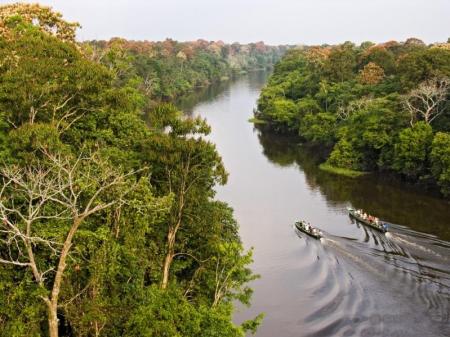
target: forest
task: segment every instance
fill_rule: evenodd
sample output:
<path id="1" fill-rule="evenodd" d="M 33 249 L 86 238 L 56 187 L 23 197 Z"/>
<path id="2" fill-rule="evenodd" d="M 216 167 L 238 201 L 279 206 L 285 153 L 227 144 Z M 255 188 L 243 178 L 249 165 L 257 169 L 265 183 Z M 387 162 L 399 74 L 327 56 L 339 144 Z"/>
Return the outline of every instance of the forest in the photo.
<path id="1" fill-rule="evenodd" d="M 0 6 L 0 290 L 0 336 L 201 336 L 241 336 L 256 330 L 262 315 L 238 325 L 232 321 L 235 302 L 249 304 L 252 291 L 248 283 L 258 277 L 249 269 L 253 253 L 243 248 L 232 209 L 225 203 L 215 199 L 214 186 L 227 182 L 227 173 L 215 146 L 204 138 L 211 130 L 203 119 L 185 117 L 172 103 L 174 98 L 239 72 L 270 66 L 281 54 L 285 47 L 269 47 L 260 43 L 245 45 L 216 43 L 203 41 L 184 43 L 168 40 L 161 42 L 138 42 L 119 39 L 79 43 L 75 40 L 78 24 L 65 21 L 60 13 L 39 5 L 16 4 Z"/>
<path id="2" fill-rule="evenodd" d="M 118 38 L 114 38 L 109 41 L 93 41 L 83 42 L 82 47 L 93 61 L 101 63 L 113 71 L 119 81 L 127 82 L 134 78 L 138 80 L 141 92 L 155 101 L 171 101 L 175 98 L 201 87 L 207 86 L 220 81 L 224 81 L 250 71 L 271 68 L 277 62 L 290 46 L 268 46 L 261 42 L 242 45 L 238 43 L 226 44 L 221 41 L 213 41 L 199 40 L 191 42 L 179 42 L 169 39 L 161 42 L 143 41 L 130 41 Z"/>
<path id="3" fill-rule="evenodd" d="M 260 95 L 254 121 L 266 129 L 283 134 L 295 135 L 305 142 L 327 150 L 327 159 L 320 167 L 325 170 L 354 177 L 367 172 L 392 172 L 399 175 L 406 181 L 433 189 L 438 188 L 443 196 L 450 197 L 450 42 L 427 45 L 419 39 L 411 38 L 403 42 L 391 41 L 379 44 L 364 42 L 358 46 L 348 41 L 339 45 L 305 46 L 290 49 L 276 66 L 268 83 Z"/>

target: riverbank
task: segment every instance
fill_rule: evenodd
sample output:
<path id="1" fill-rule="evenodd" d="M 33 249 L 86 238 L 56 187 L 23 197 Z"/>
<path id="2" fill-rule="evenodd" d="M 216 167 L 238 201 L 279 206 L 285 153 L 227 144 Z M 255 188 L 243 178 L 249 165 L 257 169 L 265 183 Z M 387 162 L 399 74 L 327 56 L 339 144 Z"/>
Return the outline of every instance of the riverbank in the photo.
<path id="1" fill-rule="evenodd" d="M 320 169 L 329 173 L 340 175 L 352 178 L 359 177 L 368 173 L 369 172 L 364 172 L 343 168 L 335 167 L 325 163 L 323 163 L 319 165 L 319 169 Z"/>
<path id="2" fill-rule="evenodd" d="M 360 172 L 376 172 L 393 171 L 408 182 L 433 185 L 439 189 L 443 197 L 450 198 L 450 113 L 447 108 L 450 91 L 450 50 L 434 45 L 426 45 L 413 39 L 402 42 L 391 42 L 378 45 L 367 43 L 358 46 L 349 42 L 336 46 L 306 47 L 289 50 L 275 67 L 274 72 L 259 97 L 255 118 L 266 122 L 266 127 L 279 132 L 298 134 L 306 141 L 333 147 L 322 168 L 334 173 L 355 176 Z M 429 98 L 435 103 L 427 111 L 422 104 Z M 415 75 L 419 70 L 421 74 L 420 78 Z"/>

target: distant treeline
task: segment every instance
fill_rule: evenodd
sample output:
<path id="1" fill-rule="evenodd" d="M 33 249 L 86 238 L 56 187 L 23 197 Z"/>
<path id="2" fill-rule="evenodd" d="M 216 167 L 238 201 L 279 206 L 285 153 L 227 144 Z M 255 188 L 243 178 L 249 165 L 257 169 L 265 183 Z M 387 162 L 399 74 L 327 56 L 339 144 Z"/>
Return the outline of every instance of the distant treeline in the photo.
<path id="1" fill-rule="evenodd" d="M 450 194 L 450 42 L 427 45 L 420 40 L 412 38 L 404 42 L 392 41 L 380 44 L 365 42 L 358 46 L 349 42 L 334 46 L 316 46 L 291 49 L 275 67 L 273 74 L 260 96 L 255 118 L 277 132 L 297 134 L 306 141 L 329 147 L 331 151 L 323 168 L 351 174 L 355 171 L 392 171 L 400 174 L 409 181 L 437 185 L 445 196 Z"/>
<path id="2" fill-rule="evenodd" d="M 235 301 L 249 304 L 252 291 L 248 283 L 256 278 L 249 267 L 253 253 L 243 248 L 231 207 L 215 198 L 215 185 L 226 183 L 227 174 L 215 146 L 204 137 L 211 130 L 203 119 L 186 117 L 171 104 L 162 102 L 227 75 L 233 69 L 239 70 L 268 65 L 276 59 L 277 51 L 258 43 L 252 46 L 222 46 L 212 43 L 181 44 L 170 40 L 159 43 L 135 43 L 117 39 L 107 43 L 78 44 L 75 40 L 77 24 L 65 22 L 60 14 L 36 4 L 0 5 L 0 337 L 70 336 L 223 337 L 245 336 L 247 331 L 255 331 L 262 316 L 236 325 L 232 320 Z M 234 65 L 225 60 L 243 60 Z M 148 120 L 142 118 L 144 111 Z"/>
<path id="3" fill-rule="evenodd" d="M 169 100 L 198 88 L 226 79 L 234 75 L 253 70 L 270 68 L 279 61 L 289 46 L 268 46 L 261 42 L 247 44 L 243 45 L 238 43 L 226 44 L 221 41 L 213 41 L 199 40 L 191 42 L 179 42 L 169 39 L 161 42 L 139 41 L 130 41 L 118 38 L 114 38 L 109 41 L 92 41 L 84 43 L 85 51 L 95 60 L 105 65 L 116 72 L 119 80 L 128 81 L 134 77 L 140 82 L 140 87 L 146 95 L 156 100 Z"/>

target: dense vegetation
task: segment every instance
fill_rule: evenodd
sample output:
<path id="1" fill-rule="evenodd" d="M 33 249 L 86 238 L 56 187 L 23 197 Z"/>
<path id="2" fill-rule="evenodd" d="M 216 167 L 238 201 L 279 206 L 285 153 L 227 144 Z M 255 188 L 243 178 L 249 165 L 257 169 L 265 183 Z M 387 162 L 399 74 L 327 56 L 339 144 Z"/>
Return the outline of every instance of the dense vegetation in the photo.
<path id="1" fill-rule="evenodd" d="M 218 42 L 199 40 L 192 42 L 179 42 L 168 39 L 162 42 L 136 41 L 128 41 L 123 39 L 115 38 L 108 41 L 91 41 L 83 44 L 85 51 L 91 59 L 95 60 L 114 70 L 119 81 L 129 81 L 133 78 L 139 82 L 141 91 L 146 95 L 158 101 L 170 100 L 200 87 L 204 87 L 212 83 L 227 79 L 235 75 L 252 70 L 270 68 L 279 60 L 286 50 L 288 46 L 268 46 L 261 42 L 244 45 L 236 43 L 230 45 L 218 40 Z"/>
<path id="2" fill-rule="evenodd" d="M 258 102 L 257 120 L 265 122 L 268 128 L 282 133 L 297 134 L 305 140 L 328 147 L 331 151 L 323 167 L 329 170 L 336 168 L 341 172 L 385 170 L 397 172 L 410 181 L 437 184 L 444 195 L 450 195 L 450 43 L 436 44 L 428 46 L 418 39 L 410 39 L 403 43 L 391 42 L 376 45 L 367 41 L 358 47 L 349 42 L 335 46 L 304 47 L 290 50 L 276 66 L 267 86 L 263 89 Z"/>
<path id="3" fill-rule="evenodd" d="M 185 58 L 176 50 L 187 46 L 170 41 L 153 45 L 140 53 L 122 46 L 125 41 L 114 41 L 106 47 L 79 45 L 74 41 L 77 24 L 66 23 L 59 14 L 38 5 L 7 5 L 0 8 L 0 336 L 241 336 L 258 325 L 259 318 L 236 326 L 231 320 L 234 300 L 249 303 L 251 290 L 246 283 L 256 278 L 248 267 L 252 260 L 251 252 L 244 251 L 231 210 L 226 204 L 214 199 L 214 185 L 226 183 L 227 175 L 215 146 L 204 138 L 210 129 L 202 119 L 184 117 L 172 104 L 155 102 L 180 94 L 191 87 L 214 80 L 229 67 L 202 49 Z M 166 59 L 159 47 L 167 44 L 176 49 Z M 148 121 L 141 120 L 144 108 L 148 110 Z M 100 51 L 104 55 L 96 60 L 92 57 Z M 157 48 L 155 59 L 150 51 Z"/>

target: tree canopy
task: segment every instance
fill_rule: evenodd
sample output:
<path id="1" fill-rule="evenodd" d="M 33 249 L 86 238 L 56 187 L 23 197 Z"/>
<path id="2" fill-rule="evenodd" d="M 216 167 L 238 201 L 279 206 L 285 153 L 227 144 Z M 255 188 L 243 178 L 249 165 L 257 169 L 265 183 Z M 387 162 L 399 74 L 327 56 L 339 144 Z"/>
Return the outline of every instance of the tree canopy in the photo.
<path id="1" fill-rule="evenodd" d="M 366 42 L 358 46 L 349 42 L 335 46 L 319 46 L 303 47 L 289 50 L 275 68 L 272 76 L 259 97 L 256 117 L 266 123 L 265 127 L 281 132 L 299 135 L 304 141 L 317 143 L 329 148 L 330 152 L 327 164 L 335 167 L 363 171 L 395 171 L 411 182 L 419 181 L 440 186 L 442 194 L 449 195 L 449 186 L 445 173 L 448 169 L 444 147 L 446 135 L 450 134 L 450 50 L 447 44 L 426 45 L 418 39 L 409 39 L 403 43 L 392 41 L 380 44 Z"/>
<path id="2" fill-rule="evenodd" d="M 184 92 L 180 89 L 169 89 L 172 82 L 178 87 L 182 81 L 176 75 L 217 81 L 223 73 L 210 52 L 189 50 L 191 46 L 165 41 L 141 53 L 124 46 L 129 42 L 117 41 L 106 47 L 93 43 L 80 46 L 74 41 L 76 24 L 66 23 L 60 14 L 40 5 L 8 5 L 0 7 L 0 288 L 0 336 L 163 336 L 243 336 L 257 327 L 260 317 L 237 326 L 232 320 L 235 299 L 248 304 L 252 292 L 247 283 L 256 277 L 249 268 L 252 261 L 251 251 L 245 251 L 238 235 L 238 227 L 230 207 L 214 198 L 214 185 L 225 183 L 227 174 L 215 146 L 204 138 L 210 129 L 204 120 L 186 117 L 172 105 L 161 101 Z M 150 53 L 163 45 L 155 58 Z M 187 85 L 196 85 L 204 80 L 195 80 Z M 205 67 L 212 71 L 204 78 Z"/>

